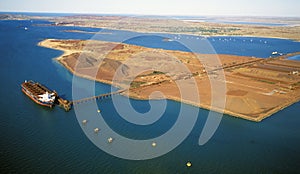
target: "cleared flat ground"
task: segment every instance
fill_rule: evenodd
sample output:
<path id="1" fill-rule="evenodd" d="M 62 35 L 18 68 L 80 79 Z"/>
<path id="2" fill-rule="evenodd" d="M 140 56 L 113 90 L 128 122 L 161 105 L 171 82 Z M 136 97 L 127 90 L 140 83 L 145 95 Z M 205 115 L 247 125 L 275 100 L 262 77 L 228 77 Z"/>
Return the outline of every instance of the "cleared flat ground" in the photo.
<path id="1" fill-rule="evenodd" d="M 98 41 L 66 40 L 53 40 L 50 39 L 42 41 L 39 45 L 50 48 L 64 51 L 64 54 L 56 59 L 63 65 L 74 74 L 87 78 L 114 85 L 123 88 L 129 88 L 127 95 L 130 97 L 144 100 L 166 98 L 194 105 L 203 108 L 220 112 L 224 111 L 227 114 L 253 121 L 259 121 L 300 100 L 300 62 L 296 61 L 284 60 L 289 55 L 268 59 L 264 59 L 230 55 L 217 55 L 197 54 L 186 52 L 147 48 L 139 46 L 118 43 Z M 155 93 L 159 91 L 162 93 Z"/>

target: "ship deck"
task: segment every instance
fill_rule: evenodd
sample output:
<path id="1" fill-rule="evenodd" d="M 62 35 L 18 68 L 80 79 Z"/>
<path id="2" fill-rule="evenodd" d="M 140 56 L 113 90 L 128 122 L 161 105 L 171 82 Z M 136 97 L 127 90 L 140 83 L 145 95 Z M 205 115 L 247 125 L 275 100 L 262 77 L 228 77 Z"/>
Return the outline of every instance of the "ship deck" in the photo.
<path id="1" fill-rule="evenodd" d="M 38 95 L 45 94 L 43 93 L 47 92 L 51 93 L 52 91 L 47 88 L 46 87 L 39 84 L 40 83 L 35 83 L 30 81 L 29 82 L 25 82 L 21 85 L 29 91 L 34 95 L 36 96 Z"/>

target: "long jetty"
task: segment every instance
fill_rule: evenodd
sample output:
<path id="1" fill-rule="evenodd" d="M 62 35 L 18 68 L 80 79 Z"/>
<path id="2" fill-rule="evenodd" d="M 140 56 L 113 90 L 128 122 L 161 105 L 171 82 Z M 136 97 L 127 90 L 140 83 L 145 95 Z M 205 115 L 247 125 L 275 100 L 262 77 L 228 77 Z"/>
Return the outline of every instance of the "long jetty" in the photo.
<path id="1" fill-rule="evenodd" d="M 99 95 L 90 97 L 77 100 L 69 101 L 64 99 L 60 97 L 58 97 L 58 101 L 59 105 L 65 109 L 67 111 L 69 111 L 71 109 L 72 105 L 74 105 L 94 100 L 100 100 L 111 97 L 113 95 L 117 95 L 122 93 L 126 91 L 127 91 L 127 89 L 123 89 L 121 90 L 120 90 L 113 92 Z"/>
<path id="2" fill-rule="evenodd" d="M 99 100 L 110 97 L 113 95 L 121 94 L 122 93 L 128 90 L 124 89 L 123 90 L 119 90 L 115 92 L 108 93 L 99 95 L 98 96 L 94 96 L 87 98 L 80 99 L 78 100 L 70 101 L 72 105 L 73 104 L 79 104 L 85 102 L 87 102 L 93 100 Z"/>

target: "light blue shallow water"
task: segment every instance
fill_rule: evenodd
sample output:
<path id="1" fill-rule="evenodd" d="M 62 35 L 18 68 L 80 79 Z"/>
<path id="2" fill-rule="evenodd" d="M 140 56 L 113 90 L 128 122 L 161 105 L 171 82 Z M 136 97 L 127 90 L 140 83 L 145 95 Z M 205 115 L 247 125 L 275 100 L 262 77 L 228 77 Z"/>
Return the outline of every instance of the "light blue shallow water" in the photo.
<path id="1" fill-rule="evenodd" d="M 40 82 L 57 91 L 68 99 L 72 99 L 72 75 L 60 65 L 55 62 L 52 58 L 59 56 L 61 52 L 36 46 L 38 42 L 47 38 L 74 39 L 88 39 L 94 36 L 90 34 L 68 33 L 62 31 L 68 29 L 75 29 L 93 31 L 98 30 L 75 27 L 60 27 L 38 26 L 34 24 L 49 23 L 44 21 L 0 21 L 0 46 L 1 52 L 0 77 L 2 81 L 0 93 L 1 97 L 0 104 L 0 139 L 0 169 L 1 173 L 47 173 L 51 172 L 60 173 L 84 173 L 89 172 L 96 173 L 299 173 L 300 149 L 299 125 L 300 121 L 299 112 L 300 103 L 295 104 L 260 123 L 255 123 L 228 116 L 224 116 L 216 133 L 210 141 L 203 146 L 198 146 L 198 139 L 208 114 L 208 111 L 200 109 L 198 119 L 191 133 L 183 143 L 171 152 L 158 158 L 142 161 L 133 161 L 120 159 L 109 155 L 99 149 L 89 141 L 83 132 L 76 118 L 74 111 L 66 112 L 59 108 L 49 109 L 36 105 L 20 91 L 20 84 L 26 79 L 32 79 Z M 277 39 L 230 37 L 213 37 L 209 39 L 217 52 L 260 57 L 269 57 L 273 51 L 285 53 L 300 51 L 300 46 L 299 42 Z M 154 124 L 147 126 L 137 126 L 126 122 L 118 116 L 110 99 L 106 99 L 97 104 L 101 107 L 103 117 L 112 128 L 124 136 L 137 139 L 145 139 L 160 135 L 168 130 L 176 120 L 176 116 L 181 106 L 178 102 L 168 101 L 167 109 L 162 118 Z M 139 34 L 123 31 L 110 31 L 112 35 L 102 35 L 97 39 L 117 41 L 132 35 L 134 36 L 141 35 L 143 36 L 127 40 L 126 43 L 158 48 L 186 50 L 176 42 L 163 42 L 161 37 L 150 34 Z M 133 106 L 140 112 L 146 112 L 149 108 L 149 103 L 145 101 L 130 100 Z M 96 83 L 96 93 L 104 93 L 109 92 L 111 87 L 108 85 Z M 188 169 L 185 165 L 188 160 L 194 165 Z M 171 38 L 178 37 L 178 35 L 165 35 Z M 24 26 L 29 27 L 28 31 L 23 30 Z M 181 38 L 192 37 L 180 35 Z M 184 104 L 182 107 L 191 107 Z M 121 101 L 123 96 L 119 96 Z"/>
<path id="2" fill-rule="evenodd" d="M 236 24 L 249 25 L 266 26 L 287 26 L 288 24 L 283 23 L 265 22 L 255 22 L 247 21 L 243 21 L 239 19 L 241 21 L 237 21 L 222 19 L 224 20 L 213 17 L 199 16 L 174 16 L 175 19 L 184 20 L 188 20 L 196 22 L 209 22 L 213 23 L 230 24 Z"/>
<path id="3" fill-rule="evenodd" d="M 300 55 L 297 55 L 295 56 L 290 57 L 287 59 L 292 60 L 300 60 Z"/>

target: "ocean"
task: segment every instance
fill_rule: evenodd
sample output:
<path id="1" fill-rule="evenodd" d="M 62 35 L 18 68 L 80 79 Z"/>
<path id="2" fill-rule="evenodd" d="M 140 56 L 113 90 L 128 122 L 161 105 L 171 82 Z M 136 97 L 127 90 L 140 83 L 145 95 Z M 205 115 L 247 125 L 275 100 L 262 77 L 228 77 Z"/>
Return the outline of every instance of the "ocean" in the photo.
<path id="1" fill-rule="evenodd" d="M 295 104 L 279 112 L 259 123 L 252 122 L 224 115 L 217 130 L 211 139 L 202 146 L 198 145 L 198 140 L 205 123 L 208 117 L 209 111 L 172 101 L 166 101 L 166 109 L 161 118 L 155 123 L 143 126 L 130 123 L 119 116 L 112 100 L 108 98 L 97 103 L 101 111 L 101 115 L 111 129 L 123 136 L 131 139 L 142 140 L 154 138 L 167 132 L 178 119 L 176 115 L 183 109 L 199 112 L 194 125 L 185 125 L 184 129 L 191 126 L 191 131 L 183 141 L 170 152 L 156 158 L 145 160 L 127 160 L 116 157 L 95 146 L 82 129 L 81 120 L 77 120 L 74 110 L 67 112 L 60 108 L 49 109 L 37 105 L 21 92 L 20 84 L 25 80 L 35 80 L 55 90 L 65 98 L 72 100 L 72 85 L 73 75 L 52 58 L 60 56 L 62 52 L 37 46 L 38 42 L 48 38 L 65 39 L 96 39 L 110 41 L 119 41 L 154 48 L 189 51 L 187 47 L 182 46 L 178 39 L 202 39 L 196 36 L 140 33 L 125 31 L 96 29 L 79 27 L 46 26 L 50 22 L 38 20 L 26 21 L 0 21 L 0 45 L 1 55 L 0 74 L 1 82 L 0 139 L 0 169 L 1 173 L 126 173 L 268 173 L 299 173 L 300 122 L 299 111 L 300 103 Z M 208 38 L 216 53 L 258 57 L 266 58 L 272 56 L 272 52 L 287 53 L 300 51 L 300 43 L 289 40 L 264 38 L 244 37 L 212 37 Z M 145 113 L 151 109 L 151 102 L 130 99 L 130 102 L 137 112 Z M 112 86 L 100 83 L 95 83 L 95 94 L 108 93 Z M 75 30 L 108 32 L 113 34 L 102 34 L 98 36 L 87 33 L 80 33 L 64 32 L 64 30 Z M 176 41 L 164 42 L 163 37 L 174 39 Z M 121 96 L 117 96 L 117 100 L 125 100 L 128 98 Z M 191 167 L 185 166 L 188 161 L 192 163 Z M 203 49 L 199 49 L 199 52 L 210 53 Z M 133 151 L 136 149 L 125 149 L 125 151 Z M 161 144 L 157 140 L 157 149 Z M 116 138 L 113 143 L 118 143 L 118 139 Z M 97 138 L 101 139 L 101 131 Z M 24 30 L 25 26 L 29 30 Z M 83 81 L 89 81 L 78 78 Z"/>
<path id="2" fill-rule="evenodd" d="M 300 56 L 298 55 L 294 56 L 292 56 L 287 59 L 291 60 L 300 60 Z"/>

